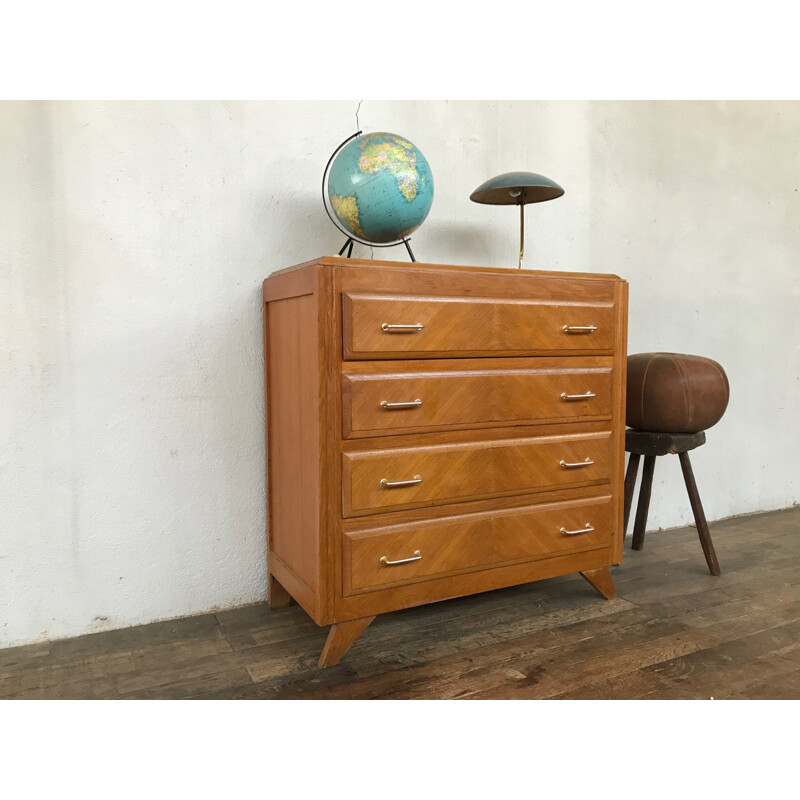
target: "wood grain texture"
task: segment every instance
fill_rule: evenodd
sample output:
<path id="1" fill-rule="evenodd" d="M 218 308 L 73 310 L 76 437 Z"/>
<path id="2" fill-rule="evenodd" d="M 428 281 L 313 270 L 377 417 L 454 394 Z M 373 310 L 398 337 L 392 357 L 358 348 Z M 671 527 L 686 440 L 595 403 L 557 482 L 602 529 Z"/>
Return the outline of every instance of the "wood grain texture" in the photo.
<path id="1" fill-rule="evenodd" d="M 324 256 L 272 272 L 269 279 L 283 278 L 313 266 L 335 267 L 347 278 L 349 289 L 359 285 L 358 280 L 363 277 L 366 286 L 391 285 L 393 280 L 403 281 L 398 285 L 409 286 L 408 270 L 412 265 L 405 262 L 351 258 L 340 256 Z M 497 286 L 497 277 L 504 277 L 513 282 L 522 279 L 530 286 L 539 281 L 546 281 L 546 287 L 537 289 L 537 296 L 554 290 L 565 273 L 561 271 L 533 270 L 520 270 L 515 266 L 510 267 L 432 264 L 414 262 L 412 280 L 437 281 L 440 286 L 445 286 L 454 273 L 462 273 L 461 278 L 476 282 L 489 278 Z M 572 284 L 577 279 L 594 293 L 592 297 L 606 299 L 613 295 L 613 282 L 621 279 L 616 274 L 573 271 L 567 274 Z M 570 300 L 570 283 L 563 283 L 560 299 Z"/>
<path id="2" fill-rule="evenodd" d="M 602 548 L 552 555 L 545 557 L 452 574 L 445 577 L 431 576 L 423 580 L 404 583 L 398 582 L 384 588 L 372 589 L 339 598 L 337 604 L 337 612 L 343 620 L 371 614 L 382 614 L 395 610 L 433 603 L 455 597 L 487 592 L 504 587 L 602 567 L 610 562 L 610 548 Z"/>
<path id="3" fill-rule="evenodd" d="M 268 590 L 270 579 L 274 578 L 305 611 L 318 622 L 322 617 L 319 609 L 318 594 L 312 591 L 276 553 L 270 552 L 268 556 Z"/>
<path id="4" fill-rule="evenodd" d="M 611 352 L 615 337 L 615 315 L 613 305 L 511 298 L 422 296 L 344 293 L 342 298 L 343 310 L 343 342 L 345 359 L 397 358 L 400 354 L 410 357 L 433 357 L 471 354 L 506 355 L 577 351 Z M 416 325 L 419 329 L 391 328 L 398 325 Z M 574 331 L 574 325 L 595 330 Z"/>
<path id="5" fill-rule="evenodd" d="M 612 515 L 611 496 L 594 499 L 451 517 L 450 519 L 344 533 L 344 595 L 382 586 L 398 585 L 455 573 L 493 568 L 502 565 L 567 553 L 609 547 L 612 531 Z M 390 566 L 381 562 L 382 558 L 392 561 L 412 558 L 416 556 L 417 560 Z"/>
<path id="6" fill-rule="evenodd" d="M 421 432 L 460 427 L 519 425 L 536 421 L 559 422 L 610 418 L 612 409 L 612 376 L 610 367 L 584 366 L 576 359 L 565 359 L 542 368 L 521 368 L 502 359 L 483 360 L 482 369 L 464 369 L 456 362 L 436 362 L 436 370 L 399 370 L 389 373 L 344 372 L 343 377 L 343 432 L 345 436 L 385 434 L 410 430 Z M 409 403 L 419 401 L 418 405 L 402 408 L 392 408 L 381 403 Z"/>
<path id="7" fill-rule="evenodd" d="M 617 277 L 414 264 L 404 265 L 325 258 L 273 274 L 264 283 L 270 574 L 319 624 L 339 624 L 392 610 L 569 572 L 597 569 L 616 561 L 622 512 L 620 427 L 623 417 L 624 353 L 625 291 Z M 426 542 L 425 572 L 374 572 L 372 547 L 389 545 L 401 550 L 416 538 Z M 567 543 L 568 534 L 543 535 L 540 521 L 558 512 L 566 530 L 586 528 L 589 520 L 574 520 L 561 509 L 602 506 L 602 523 Z M 382 325 L 417 323 L 424 318 L 420 331 L 393 333 Z M 400 317 L 411 312 L 422 316 L 409 322 Z M 342 631 L 332 642 L 350 641 Z M 458 531 L 446 517 L 461 519 Z M 276 603 L 286 602 L 276 589 Z"/>
<path id="8" fill-rule="evenodd" d="M 270 515 L 269 552 L 276 554 L 315 595 L 318 590 L 320 474 L 320 431 L 318 423 L 319 383 L 316 365 L 318 352 L 317 313 L 315 294 L 270 301 L 267 311 L 267 398 L 269 465 L 268 487 Z"/>
<path id="9" fill-rule="evenodd" d="M 625 446 L 627 451 L 642 456 L 659 456 L 687 452 L 706 443 L 706 436 L 704 431 L 693 433 L 668 433 L 643 431 L 628 429 L 625 433 Z"/>
<path id="10" fill-rule="evenodd" d="M 616 597 L 616 592 L 611 575 L 607 567 L 603 567 L 593 570 L 582 571 L 581 574 L 605 599 L 612 599 Z"/>
<path id="11" fill-rule="evenodd" d="M 623 559 L 623 549 L 625 534 L 624 509 L 625 475 L 624 477 L 627 362 L 628 314 L 628 295 L 629 287 L 627 282 L 622 281 L 615 283 L 616 335 L 612 375 L 613 417 L 615 421 L 614 430 L 614 450 L 611 462 L 615 465 L 612 475 L 612 491 L 616 507 L 616 519 L 614 549 L 615 555 L 613 563 L 620 564 Z"/>
<path id="12" fill-rule="evenodd" d="M 614 303 L 615 287 L 620 280 L 617 276 L 596 274 L 553 272 L 423 264 L 419 263 L 411 265 L 394 262 L 376 262 L 329 258 L 323 258 L 319 263 L 337 268 L 341 275 L 341 291 L 347 293 L 382 293 L 402 295 L 437 296 L 454 296 L 454 286 L 458 285 L 458 296 L 524 299 L 570 303 Z"/>
<path id="13" fill-rule="evenodd" d="M 649 510 L 655 464 L 655 456 L 645 456 L 641 483 L 633 534 L 632 549 L 637 550 L 641 550 L 644 545 L 645 528 Z"/>
<path id="14" fill-rule="evenodd" d="M 271 612 L 266 603 L 62 640 L 0 650 L 0 698 L 405 699 L 481 698 L 626 699 L 800 699 L 800 508 L 724 520 L 710 525 L 725 572 L 719 580 L 709 576 L 693 527 L 649 534 L 647 550 L 627 554 L 624 564 L 611 568 L 619 597 L 605 602 L 578 576 L 568 575 L 386 614 L 377 618 L 339 664 L 321 671 L 316 666 L 327 635 L 298 605 Z"/>
<path id="15" fill-rule="evenodd" d="M 683 451 L 679 455 L 680 462 L 701 545 L 711 574 L 718 577 L 721 573 L 720 568 L 713 544 L 695 480 L 688 452 Z"/>
<path id="16" fill-rule="evenodd" d="M 333 666 L 338 663 L 350 647 L 376 617 L 371 616 L 354 620 L 333 624 L 330 628 L 327 638 L 318 662 L 320 668 Z"/>
<path id="17" fill-rule="evenodd" d="M 341 508 L 341 397 L 340 389 L 341 367 L 340 274 L 338 270 L 318 268 L 317 272 L 318 320 L 319 339 L 317 364 L 320 377 L 318 396 L 320 435 L 320 504 L 319 513 L 320 555 L 318 567 L 320 583 L 324 588 L 320 595 L 319 617 L 316 621 L 326 624 L 333 621 L 336 598 L 340 593 L 341 581 L 340 546 Z"/>
<path id="18" fill-rule="evenodd" d="M 629 458 L 624 481 L 624 511 L 622 527 L 623 537 L 627 530 L 637 477 L 640 458 L 639 454 L 631 453 Z"/>
<path id="19" fill-rule="evenodd" d="M 262 298 L 264 303 L 269 303 L 278 300 L 284 300 L 314 294 L 316 290 L 317 277 L 320 267 L 312 263 L 305 267 L 285 274 L 274 273 L 262 283 Z"/>
<path id="20" fill-rule="evenodd" d="M 387 509 L 417 507 L 500 495 L 527 493 L 568 486 L 578 487 L 599 483 L 609 483 L 611 476 L 611 432 L 599 432 L 498 440 L 489 439 L 443 445 L 426 445 L 348 453 L 343 456 L 343 512 L 345 517 Z M 422 481 L 411 485 L 392 485 L 408 479 Z"/>

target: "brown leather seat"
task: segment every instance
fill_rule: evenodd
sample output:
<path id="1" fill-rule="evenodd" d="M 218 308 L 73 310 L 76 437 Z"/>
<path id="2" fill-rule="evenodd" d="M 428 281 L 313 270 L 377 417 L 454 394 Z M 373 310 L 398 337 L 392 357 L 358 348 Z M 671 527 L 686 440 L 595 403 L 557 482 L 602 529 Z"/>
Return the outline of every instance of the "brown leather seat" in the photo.
<path id="1" fill-rule="evenodd" d="M 627 361 L 627 403 L 626 422 L 629 427 L 651 432 L 694 433 L 708 429 L 719 421 L 727 408 L 729 397 L 729 383 L 724 370 L 716 361 L 695 355 L 656 352 L 630 355 Z"/>

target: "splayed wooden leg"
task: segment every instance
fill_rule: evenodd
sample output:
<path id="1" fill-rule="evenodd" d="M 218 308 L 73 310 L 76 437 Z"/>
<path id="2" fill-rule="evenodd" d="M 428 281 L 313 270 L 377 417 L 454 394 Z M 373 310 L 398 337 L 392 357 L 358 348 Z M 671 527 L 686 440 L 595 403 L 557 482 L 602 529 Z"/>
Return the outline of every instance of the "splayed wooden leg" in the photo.
<path id="1" fill-rule="evenodd" d="M 624 488 L 624 518 L 622 535 L 624 539 L 628 526 L 633 497 L 640 459 L 639 453 L 630 453 L 625 477 Z"/>
<path id="2" fill-rule="evenodd" d="M 605 599 L 612 599 L 616 597 L 616 591 L 608 567 L 603 567 L 596 569 L 583 571 L 580 573 Z"/>
<path id="3" fill-rule="evenodd" d="M 712 575 L 717 576 L 721 574 L 719 565 L 702 505 L 699 496 L 690 461 L 688 452 L 680 452 L 679 457 L 699 537 L 709 570 Z"/>
<path id="4" fill-rule="evenodd" d="M 318 664 L 320 668 L 336 665 L 357 639 L 375 618 L 375 615 L 339 623 L 335 623 L 331 627 L 321 655 Z"/>
<path id="5" fill-rule="evenodd" d="M 644 545 L 645 530 L 649 508 L 654 470 L 656 456 L 647 455 L 645 456 L 639 497 L 634 525 L 632 549 L 637 550 L 642 550 Z"/>

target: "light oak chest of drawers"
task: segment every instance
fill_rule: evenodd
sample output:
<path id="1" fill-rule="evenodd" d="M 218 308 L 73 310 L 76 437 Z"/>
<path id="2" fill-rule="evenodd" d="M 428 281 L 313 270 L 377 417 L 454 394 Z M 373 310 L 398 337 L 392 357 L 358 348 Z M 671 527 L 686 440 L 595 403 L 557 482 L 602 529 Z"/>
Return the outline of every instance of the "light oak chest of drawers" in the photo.
<path id="1" fill-rule="evenodd" d="M 627 305 L 627 283 L 615 276 L 366 261 L 329 257 L 272 274 L 263 284 L 267 461 L 269 604 L 275 609 L 295 599 L 319 625 L 332 625 L 319 666 L 334 665 L 379 613 L 578 571 L 607 598 L 615 596 L 608 566 L 622 562 L 622 504 Z"/>

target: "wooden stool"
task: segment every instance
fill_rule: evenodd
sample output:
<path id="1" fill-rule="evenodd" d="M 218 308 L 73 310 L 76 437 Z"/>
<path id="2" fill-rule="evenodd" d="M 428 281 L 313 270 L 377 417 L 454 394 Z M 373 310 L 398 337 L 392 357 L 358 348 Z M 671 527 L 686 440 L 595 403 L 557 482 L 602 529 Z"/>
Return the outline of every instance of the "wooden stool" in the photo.
<path id="1" fill-rule="evenodd" d="M 625 449 L 630 453 L 625 479 L 623 536 L 627 529 L 640 457 L 645 457 L 633 535 L 632 549 L 643 550 L 646 523 L 651 495 L 652 482 L 656 456 L 678 453 L 700 541 L 711 575 L 720 576 L 720 570 L 687 452 L 705 443 L 705 431 L 694 433 L 668 433 L 643 431 L 627 429 Z"/>

